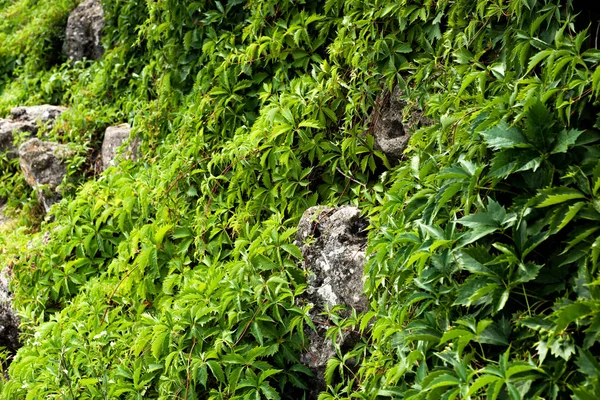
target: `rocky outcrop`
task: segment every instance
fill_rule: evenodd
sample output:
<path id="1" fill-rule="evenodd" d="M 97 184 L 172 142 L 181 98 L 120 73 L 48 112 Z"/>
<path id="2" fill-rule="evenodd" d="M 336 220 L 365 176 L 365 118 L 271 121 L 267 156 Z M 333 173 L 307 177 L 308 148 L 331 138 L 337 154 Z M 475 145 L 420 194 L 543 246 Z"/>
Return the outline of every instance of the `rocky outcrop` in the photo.
<path id="1" fill-rule="evenodd" d="M 373 120 L 372 131 L 375 141 L 375 148 L 384 153 L 390 162 L 394 163 L 401 159 L 410 139 L 411 134 L 417 129 L 423 126 L 431 125 L 431 121 L 423 116 L 423 112 L 418 108 L 413 106 L 406 114 L 406 119 L 404 116 L 408 104 L 402 99 L 403 95 L 402 91 L 397 87 L 391 93 L 387 92 L 379 99 L 380 108 L 376 108 L 373 115 Z"/>
<path id="2" fill-rule="evenodd" d="M 28 136 L 35 135 L 38 131 L 40 126 L 44 125 L 48 128 L 51 128 L 56 118 L 66 110 L 66 108 L 57 106 L 47 105 L 38 105 L 40 106 L 20 107 L 16 107 L 11 110 L 11 119 L 0 119 L 0 154 L 7 152 L 10 158 L 18 157 L 18 151 L 14 144 L 14 135 L 24 133 Z"/>
<path id="3" fill-rule="evenodd" d="M 368 224 L 358 208 L 349 206 L 338 208 L 317 206 L 307 210 L 301 218 L 294 243 L 302 250 L 308 275 L 308 287 L 303 300 L 314 305 L 309 314 L 317 329 L 306 332 L 309 342 L 308 351 L 301 356 L 301 361 L 312 370 L 316 377 L 309 398 L 317 399 L 318 393 L 326 389 L 324 375 L 327 361 L 336 354 L 332 341 L 326 338 L 326 332 L 331 323 L 321 314 L 325 309 L 340 305 L 362 312 L 367 309 L 367 300 L 363 293 L 363 273 L 367 238 L 366 231 Z M 338 345 L 343 348 L 352 347 L 358 338 L 350 331 L 338 337 Z"/>
<path id="4" fill-rule="evenodd" d="M 61 196 L 56 189 L 61 183 L 66 174 L 66 165 L 65 160 L 72 155 L 66 145 L 59 144 L 54 142 L 46 142 L 33 138 L 22 144 L 19 149 L 20 161 L 20 165 L 26 180 L 29 185 L 37 191 L 38 197 L 45 211 L 48 212 L 51 205 L 60 200 Z"/>
<path id="5" fill-rule="evenodd" d="M 106 130 L 101 150 L 102 170 L 106 170 L 108 168 L 117 164 L 116 157 L 121 155 L 128 159 L 137 160 L 138 141 L 137 138 L 132 140 L 132 141 L 128 147 L 122 151 L 122 154 L 117 151 L 119 148 L 130 136 L 131 128 L 129 124 L 121 124 L 121 125 L 109 127 Z"/>
<path id="6" fill-rule="evenodd" d="M 103 9 L 100 0 L 86 0 L 71 12 L 68 19 L 66 31 L 66 36 L 63 48 L 63 52 L 72 60 L 81 60 L 85 58 L 92 60 L 96 60 L 100 59 L 104 51 L 104 49 L 101 43 L 102 31 L 105 25 Z"/>

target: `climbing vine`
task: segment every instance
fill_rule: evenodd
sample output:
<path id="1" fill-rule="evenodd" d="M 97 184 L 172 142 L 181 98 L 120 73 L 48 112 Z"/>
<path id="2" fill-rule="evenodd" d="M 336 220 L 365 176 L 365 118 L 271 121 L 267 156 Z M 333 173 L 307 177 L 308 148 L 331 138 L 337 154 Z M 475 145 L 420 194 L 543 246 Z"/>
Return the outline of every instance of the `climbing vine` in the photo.
<path id="1" fill-rule="evenodd" d="M 305 330 L 314 326 L 298 299 L 307 287 L 301 252 L 292 242 L 300 215 L 312 205 L 358 205 L 371 220 L 364 289 L 371 308 L 361 315 L 331 310 L 330 337 L 349 329 L 362 333 L 354 349 L 337 348 L 338 355 L 329 361 L 325 375 L 328 387 L 319 399 L 380 398 L 597 398 L 600 391 L 598 292 L 598 238 L 600 171 L 597 97 L 600 87 L 600 55 L 593 18 L 570 1 L 404 1 L 362 0 L 293 1 L 104 1 L 106 54 L 98 62 L 46 58 L 75 2 L 0 1 L 0 50 L 0 113 L 20 104 L 61 103 L 69 107 L 46 138 L 76 144 L 79 158 L 72 165 L 63 200 L 39 226 L 20 228 L 0 239 L 0 259 L 10 267 L 24 345 L 13 359 L 1 396 L 7 399 L 304 398 L 313 378 L 298 356 L 307 348 Z M 419 107 L 433 123 L 413 133 L 409 147 L 400 160 L 389 160 L 374 144 L 375 115 L 387 95 L 400 91 L 409 111 Z M 142 142 L 142 159 L 125 161 L 101 175 L 92 174 L 86 159 L 98 145 L 105 126 L 128 121 Z M 1 195 L 26 226 L 36 201 L 19 176 L 16 162 L 0 157 Z"/>

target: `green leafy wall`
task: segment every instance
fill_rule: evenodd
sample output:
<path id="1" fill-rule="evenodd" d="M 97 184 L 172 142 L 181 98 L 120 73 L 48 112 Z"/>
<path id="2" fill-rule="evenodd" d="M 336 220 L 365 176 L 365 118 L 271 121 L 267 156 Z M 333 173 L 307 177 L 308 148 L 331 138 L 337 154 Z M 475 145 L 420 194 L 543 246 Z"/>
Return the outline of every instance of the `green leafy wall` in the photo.
<path id="1" fill-rule="evenodd" d="M 0 259 L 11 268 L 16 305 L 22 317 L 24 345 L 13 360 L 1 396 L 7 399 L 149 399 L 302 398 L 313 379 L 297 357 L 306 347 L 304 331 L 313 325 L 298 298 L 306 286 L 300 251 L 291 243 L 300 217 L 309 206 L 355 204 L 371 218 L 365 288 L 371 310 L 363 315 L 331 313 L 333 339 L 347 329 L 360 332 L 362 340 L 352 349 L 340 349 L 327 368 L 328 389 L 320 399 L 431 398 L 597 398 L 600 393 L 598 287 L 600 163 L 597 126 L 600 53 L 593 19 L 569 2 L 525 0 L 473 1 L 293 0 L 106 2 L 105 56 L 96 63 L 50 59 L 46 32 L 58 32 L 74 2 L 0 1 L 0 112 L 19 104 L 60 103 L 71 108 L 48 136 L 78 149 L 64 198 L 45 223 L 36 215 L 36 198 L 21 180 L 16 163 L 1 158 L 3 193 L 21 226 L 0 238 Z M 409 107 L 421 107 L 434 124 L 415 133 L 403 159 L 394 166 L 374 146 L 372 113 L 395 86 L 401 87 Z M 142 160 L 127 161 L 99 176 L 92 168 L 91 158 L 106 125 L 129 121 L 142 141 Z"/>

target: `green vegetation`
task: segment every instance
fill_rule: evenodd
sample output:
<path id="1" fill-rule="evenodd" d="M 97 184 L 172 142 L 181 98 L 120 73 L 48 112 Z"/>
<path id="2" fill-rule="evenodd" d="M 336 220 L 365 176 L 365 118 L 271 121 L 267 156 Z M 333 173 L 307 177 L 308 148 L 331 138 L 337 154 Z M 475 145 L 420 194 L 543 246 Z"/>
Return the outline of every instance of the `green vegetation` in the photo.
<path id="1" fill-rule="evenodd" d="M 106 1 L 105 55 L 99 62 L 70 62 L 54 57 L 67 16 L 76 1 L 0 0 L 0 113 L 7 113 L 11 106 L 48 102 L 70 106 L 48 138 L 72 144 L 78 155 L 71 163 L 63 201 L 52 210 L 52 218 L 40 223 L 34 195 L 19 175 L 17 162 L 0 157 L 0 194 L 19 218 L 19 227 L 0 237 L 0 261 L 12 268 L 16 307 L 22 315 L 24 344 L 12 363 L 0 397 L 7 399 L 189 399 L 302 398 L 312 378 L 297 358 L 305 347 L 304 329 L 313 325 L 296 301 L 306 286 L 300 251 L 291 243 L 299 217 L 311 205 L 357 204 L 371 219 L 365 289 L 370 302 L 370 312 L 343 318 L 332 310 L 332 338 L 348 328 L 362 333 L 362 341 L 352 349 L 341 349 L 327 367 L 328 390 L 321 400 L 390 398 L 593 399 L 600 397 L 600 275 L 600 136 L 599 132 L 600 54 L 595 20 L 568 1 L 544 0 L 413 1 L 353 0 Z M 371 115 L 378 101 L 397 85 L 402 89 L 409 107 L 420 106 L 435 124 L 415 132 L 404 159 L 394 166 L 373 146 Z M 142 161 L 125 161 L 101 175 L 95 175 L 91 158 L 106 125 L 129 121 L 142 141 Z"/>

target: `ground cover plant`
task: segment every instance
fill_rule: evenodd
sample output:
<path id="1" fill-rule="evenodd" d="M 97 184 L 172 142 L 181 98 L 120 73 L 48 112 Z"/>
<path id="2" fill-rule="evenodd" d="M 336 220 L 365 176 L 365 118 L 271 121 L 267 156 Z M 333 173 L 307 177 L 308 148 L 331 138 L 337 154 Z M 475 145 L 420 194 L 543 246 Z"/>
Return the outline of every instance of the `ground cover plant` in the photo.
<path id="1" fill-rule="evenodd" d="M 54 55 L 67 15 L 77 2 L 30 0 L 0 1 L 0 112 L 7 113 L 11 106 L 49 102 L 70 107 L 47 137 L 73 146 L 78 155 L 71 161 L 64 199 L 44 221 L 37 213 L 35 194 L 24 184 L 15 161 L 0 157 L 1 192 L 19 225 L 0 234 L 0 259 L 10 270 L 25 343 L 13 359 L 0 397 L 8 399 L 189 399 L 304 398 L 311 383 L 310 371 L 298 361 L 312 323 L 298 297 L 307 287 L 300 250 L 292 243 L 299 217 L 309 206 L 354 204 L 370 218 L 365 290 L 371 307 L 364 315 L 330 310 L 333 339 L 346 329 L 360 332 L 361 341 L 329 361 L 326 376 L 329 387 L 319 399 L 368 399 L 387 398 L 596 399 L 600 394 L 599 337 L 600 174 L 598 14 L 578 2 L 545 0 L 415 1 L 352 0 L 104 1 L 106 54 L 98 62 L 71 62 Z M 401 88 L 407 115 L 417 106 L 434 123 L 415 132 L 402 160 L 389 160 L 375 147 L 372 132 L 381 102 L 397 87 Z M 125 161 L 102 174 L 92 169 L 93 152 L 106 125 L 128 121 L 141 140 L 143 157 L 137 162 Z"/>

